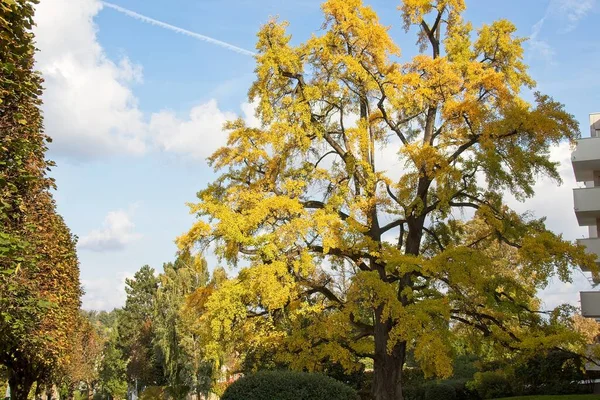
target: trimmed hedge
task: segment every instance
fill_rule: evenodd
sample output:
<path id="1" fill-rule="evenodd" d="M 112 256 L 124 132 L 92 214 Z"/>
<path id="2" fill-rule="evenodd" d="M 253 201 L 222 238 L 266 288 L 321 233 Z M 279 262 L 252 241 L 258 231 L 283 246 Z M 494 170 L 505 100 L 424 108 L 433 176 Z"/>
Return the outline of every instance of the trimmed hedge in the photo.
<path id="1" fill-rule="evenodd" d="M 220 400 L 357 400 L 358 396 L 355 390 L 334 379 L 321 374 L 284 371 L 263 371 L 255 374 L 243 377 L 231 384 L 225 391 Z"/>

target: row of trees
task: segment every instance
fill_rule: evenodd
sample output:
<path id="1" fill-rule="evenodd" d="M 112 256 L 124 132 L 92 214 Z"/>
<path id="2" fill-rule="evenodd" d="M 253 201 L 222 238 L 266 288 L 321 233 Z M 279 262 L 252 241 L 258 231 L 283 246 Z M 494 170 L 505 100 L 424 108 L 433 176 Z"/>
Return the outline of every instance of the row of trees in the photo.
<path id="1" fill-rule="evenodd" d="M 76 383 L 85 384 L 89 396 L 93 393 L 105 393 L 114 398 L 124 398 L 129 390 L 139 393 L 145 390 L 165 390 L 174 399 L 182 399 L 191 392 L 204 399 L 214 387 L 216 372 L 212 367 L 216 364 L 207 358 L 203 339 L 196 330 L 196 308 L 187 304 L 196 300 L 199 294 L 209 290 L 225 277 L 221 270 L 217 270 L 211 279 L 205 260 L 199 255 L 194 256 L 187 252 L 182 252 L 173 263 L 164 264 L 162 273 L 157 276 L 154 269 L 145 266 L 135 273 L 134 278 L 126 280 L 127 301 L 124 307 L 102 315 L 103 321 L 99 321 L 96 313 L 88 313 L 88 318 L 98 327 L 102 326 L 104 344 L 99 352 L 93 354 L 95 369 L 91 369 L 87 375 L 78 377 Z M 82 357 L 84 362 L 91 357 Z"/>
<path id="2" fill-rule="evenodd" d="M 0 364 L 8 376 L 12 398 L 25 400 L 34 382 L 39 389 L 61 380 L 72 367 L 78 339 L 74 339 L 86 333 L 79 314 L 81 290 L 74 237 L 58 214 L 50 191 L 54 188 L 54 181 L 46 175 L 53 163 L 45 158 L 49 137 L 44 134 L 40 109 L 42 85 L 41 76 L 33 70 L 35 50 L 32 29 L 35 0 L 0 0 L 0 321 Z"/>

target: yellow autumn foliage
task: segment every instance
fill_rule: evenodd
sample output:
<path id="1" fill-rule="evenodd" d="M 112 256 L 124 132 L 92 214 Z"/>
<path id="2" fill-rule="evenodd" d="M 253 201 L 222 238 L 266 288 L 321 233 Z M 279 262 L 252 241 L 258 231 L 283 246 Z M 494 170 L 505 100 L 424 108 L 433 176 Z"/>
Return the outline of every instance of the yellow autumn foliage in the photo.
<path id="1" fill-rule="evenodd" d="M 545 328 L 536 294 L 554 275 L 567 282 L 574 266 L 596 269 L 594 260 L 579 247 L 546 230 L 543 220 L 510 209 L 502 197 L 508 192 L 520 200 L 533 196 L 534 177 L 544 175 L 559 180 L 556 164 L 549 160 L 550 147 L 563 141 L 573 142 L 579 135 L 578 125 L 561 104 L 538 92 L 530 104 L 520 96 L 521 89 L 536 87 L 523 60 L 523 42 L 511 21 L 499 20 L 475 30 L 462 16 L 467 4 L 462 0 L 402 0 L 399 8 L 405 28 L 417 27 L 421 52 L 411 59 L 404 59 L 387 26 L 382 25 L 375 11 L 358 0 L 327 0 L 323 5 L 324 29 L 298 46 L 292 45 L 287 23 L 272 19 L 258 32 L 256 78 L 249 92 L 261 127 L 250 127 L 240 118 L 225 125 L 229 142 L 209 158 L 219 177 L 200 193 L 190 209 L 200 220 L 178 242 L 181 247 L 214 247 L 216 253 L 238 276 L 221 284 L 202 305 L 201 329 L 216 359 L 225 350 L 241 355 L 265 351 L 295 369 L 321 370 L 328 363 L 338 363 L 348 370 L 359 368 L 365 356 L 374 360 L 374 395 L 377 400 L 400 398 L 402 367 L 410 351 L 428 375 L 449 376 L 452 372 L 452 337 L 465 334 L 492 347 L 521 351 L 574 344 L 575 336 Z"/>

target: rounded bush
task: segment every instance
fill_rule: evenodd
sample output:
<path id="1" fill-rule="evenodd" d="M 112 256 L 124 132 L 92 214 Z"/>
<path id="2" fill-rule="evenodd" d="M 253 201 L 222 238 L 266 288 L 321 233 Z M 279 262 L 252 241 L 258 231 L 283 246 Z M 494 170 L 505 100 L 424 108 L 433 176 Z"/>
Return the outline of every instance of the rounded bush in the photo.
<path id="1" fill-rule="evenodd" d="M 221 400 L 357 400 L 358 396 L 355 390 L 327 376 L 319 374 L 285 371 L 265 371 L 240 378 L 229 386 L 222 395 Z"/>
<path id="2" fill-rule="evenodd" d="M 507 376 L 501 371 L 489 371 L 485 372 L 479 372 L 474 375 L 474 380 L 467 383 L 467 387 L 472 390 L 475 390 L 483 399 L 489 399 L 505 397 L 509 397 L 513 395 L 511 383 Z"/>

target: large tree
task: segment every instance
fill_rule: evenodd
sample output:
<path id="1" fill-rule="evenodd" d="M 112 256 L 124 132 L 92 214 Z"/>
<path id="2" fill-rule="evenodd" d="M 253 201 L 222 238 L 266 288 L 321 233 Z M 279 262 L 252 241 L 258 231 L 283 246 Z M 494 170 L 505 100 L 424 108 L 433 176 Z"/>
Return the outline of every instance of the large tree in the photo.
<path id="1" fill-rule="evenodd" d="M 58 214 L 50 190 L 55 184 L 46 174 L 53 163 L 45 159 L 48 138 L 43 132 L 40 108 L 41 77 L 34 69 L 35 50 L 32 31 L 35 0 L 0 0 L 0 123 L 0 337 L 0 362 L 8 368 L 11 396 L 17 399 L 25 399 L 34 381 L 51 377 L 54 370 L 67 361 L 70 343 L 69 338 L 74 328 L 79 310 L 81 292 L 74 237 Z"/>
<path id="2" fill-rule="evenodd" d="M 537 293 L 554 275 L 567 282 L 573 266 L 594 267 L 593 259 L 576 246 L 547 230 L 543 220 L 511 210 L 504 197 L 511 195 L 521 201 L 533 196 L 536 179 L 546 176 L 558 181 L 557 164 L 549 159 L 550 146 L 579 137 L 578 125 L 561 104 L 537 91 L 528 102 L 519 92 L 536 87 L 523 61 L 523 42 L 511 21 L 499 20 L 476 30 L 462 18 L 465 0 L 402 0 L 399 9 L 406 32 L 416 32 L 420 53 L 411 59 L 405 59 L 374 11 L 357 0 L 328 0 L 322 7 L 325 16 L 324 29 L 301 45 L 292 45 L 284 23 L 270 21 L 258 33 L 256 79 L 248 95 L 256 104 L 260 126 L 249 126 L 241 119 L 228 123 L 229 141 L 209 159 L 221 176 L 198 194 L 199 202 L 190 207 L 201 219 L 178 241 L 182 247 L 213 245 L 218 255 L 233 265 L 242 265 L 237 278 L 225 283 L 207 300 L 205 317 L 211 337 L 222 342 L 238 340 L 248 346 L 276 347 L 293 367 L 314 369 L 329 359 L 352 369 L 361 356 L 374 359 L 373 395 L 376 400 L 402 400 L 402 370 L 409 351 L 427 374 L 450 375 L 451 371 L 450 337 L 460 324 L 482 339 L 515 351 L 562 346 L 565 335 L 549 335 L 539 326 Z"/>

